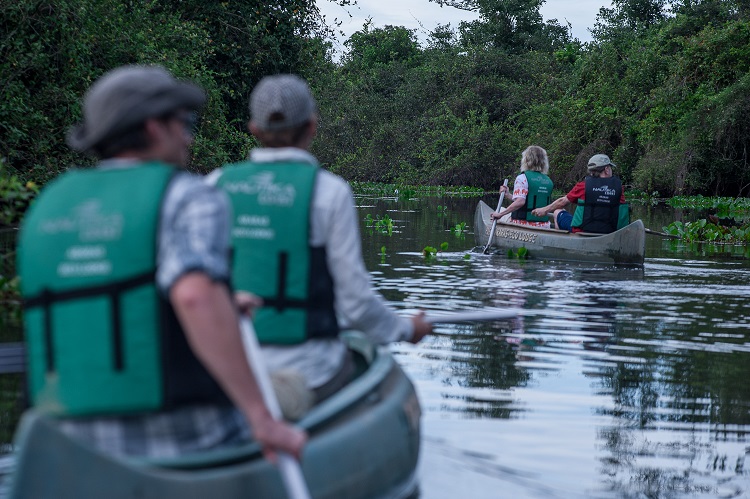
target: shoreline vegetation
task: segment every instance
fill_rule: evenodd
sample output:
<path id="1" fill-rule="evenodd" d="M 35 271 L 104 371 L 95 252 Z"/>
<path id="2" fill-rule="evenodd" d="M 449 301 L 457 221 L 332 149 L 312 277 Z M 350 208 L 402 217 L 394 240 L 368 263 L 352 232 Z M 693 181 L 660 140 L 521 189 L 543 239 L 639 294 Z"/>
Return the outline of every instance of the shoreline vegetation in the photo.
<path id="1" fill-rule="evenodd" d="M 617 173 L 629 189 L 649 193 L 650 199 L 687 195 L 743 197 L 750 193 L 750 46 L 750 5 L 740 0 L 617 0 L 599 11 L 590 42 L 582 44 L 561 21 L 542 19 L 540 0 L 436 1 L 446 7 L 477 11 L 477 20 L 435 27 L 421 43 L 413 30 L 398 26 L 375 27 L 370 19 L 344 43 L 345 53 L 334 59 L 332 37 L 337 24 L 322 17 L 314 0 L 237 1 L 213 3 L 194 0 L 61 0 L 50 3 L 20 0 L 0 10 L 0 84 L 4 97 L 0 103 L 0 154 L 7 174 L 40 186 L 71 165 L 90 165 L 94 160 L 70 151 L 64 143 L 65 131 L 80 118 L 80 97 L 92 80 L 121 64 L 162 64 L 178 76 L 195 80 L 207 89 L 208 105 L 200 120 L 191 162 L 199 173 L 246 156 L 255 143 L 246 131 L 248 93 L 263 75 L 288 71 L 308 78 L 318 101 L 321 118 L 318 136 L 311 149 L 323 166 L 351 181 L 427 186 L 474 186 L 495 192 L 502 181 L 517 172 L 519 152 L 532 143 L 545 147 L 551 159 L 551 176 L 557 186 L 570 186 L 585 175 L 587 158 L 596 153 L 607 153 L 617 165 Z M 328 0 L 350 7 L 348 0 Z"/>

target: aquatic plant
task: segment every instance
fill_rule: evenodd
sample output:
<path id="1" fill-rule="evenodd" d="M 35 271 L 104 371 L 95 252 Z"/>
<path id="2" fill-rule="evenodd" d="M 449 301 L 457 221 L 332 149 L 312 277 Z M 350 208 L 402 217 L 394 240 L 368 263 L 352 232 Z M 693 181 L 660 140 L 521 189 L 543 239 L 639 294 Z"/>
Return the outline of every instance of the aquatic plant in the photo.
<path id="1" fill-rule="evenodd" d="M 366 227 L 373 228 L 381 233 L 391 236 L 393 229 L 393 221 L 387 214 L 383 215 L 376 215 L 374 218 L 370 213 L 365 216 Z"/>
<path id="2" fill-rule="evenodd" d="M 422 252 L 424 257 L 428 259 L 436 257 L 438 250 L 435 248 L 431 246 L 425 246 Z"/>
<path id="3" fill-rule="evenodd" d="M 436 258 L 438 251 L 442 252 L 448 249 L 448 242 L 443 242 L 440 246 L 440 250 L 434 247 L 430 246 L 425 246 L 422 252 L 424 257 L 429 260 Z"/>
<path id="4" fill-rule="evenodd" d="M 371 195 L 383 197 L 395 196 L 408 199 L 416 197 L 439 196 L 470 197 L 480 196 L 485 193 L 484 189 L 474 187 L 462 186 L 438 186 L 418 185 L 396 184 L 387 184 L 371 182 L 350 182 L 351 187 L 356 194 L 363 195 Z"/>
<path id="5" fill-rule="evenodd" d="M 738 244 L 745 245 L 750 244 L 750 223 L 735 227 L 730 227 L 717 225 L 703 218 L 693 222 L 684 222 L 676 221 L 663 228 L 665 233 L 677 236 L 682 240 L 686 242 L 706 242 L 718 244 Z"/>
<path id="6" fill-rule="evenodd" d="M 466 230 L 466 222 L 458 222 L 451 230 L 457 237 L 462 236 L 464 231 Z"/>
<path id="7" fill-rule="evenodd" d="M 695 196 L 676 196 L 667 200 L 667 204 L 676 208 L 684 208 L 710 210 L 715 211 L 717 216 L 723 218 L 727 217 L 746 218 L 750 215 L 750 198 L 715 197 L 705 197 L 700 194 Z"/>
<path id="8" fill-rule="evenodd" d="M 524 247 L 521 247 L 514 251 L 511 247 L 508 250 L 508 258 L 512 259 L 516 259 L 523 260 L 528 259 L 529 256 L 528 249 Z"/>

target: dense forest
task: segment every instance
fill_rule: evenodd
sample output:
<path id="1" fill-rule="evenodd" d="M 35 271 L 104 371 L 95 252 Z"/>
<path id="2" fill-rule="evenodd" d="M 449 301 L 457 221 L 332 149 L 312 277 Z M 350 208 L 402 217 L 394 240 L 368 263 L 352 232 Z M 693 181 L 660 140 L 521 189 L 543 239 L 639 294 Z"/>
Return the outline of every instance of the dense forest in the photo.
<path id="1" fill-rule="evenodd" d="M 612 8 L 600 10 L 589 44 L 572 38 L 569 29 L 555 20 L 545 21 L 539 12 L 544 0 L 440 0 L 446 7 L 476 11 L 477 21 L 437 27 L 423 43 L 406 27 L 365 25 L 345 42 L 346 53 L 334 58 L 331 41 L 336 26 L 321 16 L 314 0 L 205 2 L 195 0 L 4 0 L 0 13 L 0 154 L 2 174 L 41 184 L 70 165 L 91 163 L 91 159 L 74 154 L 64 145 L 65 130 L 80 118 L 80 96 L 106 70 L 125 63 L 159 63 L 179 76 L 196 80 L 208 90 L 209 104 L 202 116 L 192 166 L 201 172 L 244 156 L 254 143 L 245 131 L 248 92 L 265 73 L 295 72 L 309 79 L 320 105 L 321 125 L 313 150 L 324 166 L 350 180 L 494 188 L 517 171 L 521 151 L 529 144 L 539 144 L 549 151 L 552 177 L 562 190 L 584 175 L 586 161 L 593 153 L 608 153 L 618 166 L 617 172 L 631 189 L 657 195 L 694 194 L 745 196 L 750 192 L 750 0 L 614 0 Z"/>

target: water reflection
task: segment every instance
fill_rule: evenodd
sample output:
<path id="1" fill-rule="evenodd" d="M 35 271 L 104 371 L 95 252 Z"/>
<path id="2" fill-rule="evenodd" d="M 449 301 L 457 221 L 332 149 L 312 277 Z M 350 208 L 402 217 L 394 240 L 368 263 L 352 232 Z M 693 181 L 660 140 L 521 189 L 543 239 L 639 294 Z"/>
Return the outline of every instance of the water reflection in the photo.
<path id="1" fill-rule="evenodd" d="M 437 226 L 430 213 L 442 200 L 409 203 L 408 213 L 388 204 L 372 203 L 370 210 L 389 207 L 400 214 L 398 240 L 366 233 L 363 247 L 389 246 L 387 264 L 370 260 L 377 288 L 407 313 L 419 308 L 442 310 L 486 307 L 521 307 L 527 312 L 516 320 L 438 328 L 437 335 L 419 346 L 399 345 L 392 350 L 415 382 L 424 408 L 424 444 L 421 469 L 424 498 L 477 497 L 746 497 L 750 492 L 747 434 L 750 430 L 750 362 L 749 305 L 750 297 L 750 266 L 747 260 L 710 259 L 688 247 L 675 248 L 667 239 L 649 239 L 645 268 L 633 269 L 577 264 L 509 260 L 501 255 L 463 257 L 474 240 L 456 241 L 448 229 L 455 220 L 468 219 L 476 199 L 443 214 L 448 219 Z M 448 240 L 451 249 L 433 262 L 426 261 L 419 252 L 425 244 L 435 245 Z M 655 207 L 643 208 L 655 230 L 675 219 Z"/>
<path id="2" fill-rule="evenodd" d="M 359 198 L 360 217 L 388 214 L 395 224 L 392 237 L 362 226 L 364 256 L 375 286 L 405 315 L 420 309 L 444 311 L 488 307 L 522 308 L 526 313 L 515 320 L 462 325 L 438 325 L 435 335 L 419 345 L 397 344 L 391 350 L 416 384 L 423 410 L 423 446 L 420 467 L 422 498 L 576 498 L 747 497 L 750 493 L 750 382 L 750 260 L 709 258 L 702 250 L 657 237 L 648 237 L 645 267 L 638 269 L 567 263 L 546 263 L 472 254 L 473 234 L 451 231 L 458 223 L 471 221 L 476 199 L 437 198 L 409 200 Z M 19 380 L 0 375 L 3 404 L 0 413 L 3 440 L 7 442 L 15 424 Z M 633 213 L 657 231 L 675 219 L 675 213 L 662 207 L 636 206 Z M 421 253 L 426 245 L 438 247 L 446 241 L 449 249 L 429 261 Z"/>

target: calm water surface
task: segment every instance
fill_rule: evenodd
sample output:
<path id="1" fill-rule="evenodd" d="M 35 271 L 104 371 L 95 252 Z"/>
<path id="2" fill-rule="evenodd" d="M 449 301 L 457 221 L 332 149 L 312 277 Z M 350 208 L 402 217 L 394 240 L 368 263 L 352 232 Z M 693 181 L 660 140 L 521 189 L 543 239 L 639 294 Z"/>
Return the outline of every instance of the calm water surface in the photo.
<path id="1" fill-rule="evenodd" d="M 477 199 L 432 198 L 408 201 L 359 197 L 360 216 L 389 214 L 396 227 L 391 237 L 363 227 L 363 251 L 376 287 L 405 315 L 419 308 L 442 311 L 488 307 L 521 307 L 527 312 L 518 320 L 466 325 L 442 325 L 419 345 L 398 344 L 391 350 L 415 383 L 423 409 L 423 442 L 419 474 L 422 498 L 585 498 L 750 497 L 750 310 L 750 261 L 736 258 L 720 257 L 649 235 L 645 268 L 633 269 L 595 265 L 508 260 L 507 256 L 470 253 L 474 245 L 473 212 Z M 673 220 L 690 216 L 667 208 L 635 207 L 634 216 L 656 231 Z M 429 262 L 420 252 L 427 245 L 437 247 L 448 241 L 448 250 Z M 469 232 L 459 238 L 448 229 L 465 221 Z M 485 198 L 493 206 L 497 199 Z"/>
<path id="2" fill-rule="evenodd" d="M 438 311 L 502 307 L 522 308 L 526 313 L 519 320 L 465 325 L 442 325 L 419 345 L 397 344 L 391 349 L 416 385 L 423 411 L 423 442 L 419 472 L 422 498 L 750 498 L 750 311 L 750 260 L 714 254 L 649 235 L 646 263 L 642 270 L 579 264 L 508 260 L 504 255 L 487 256 L 470 252 L 474 246 L 473 212 L 477 199 L 432 198 L 408 200 L 357 198 L 363 226 L 363 252 L 375 286 L 405 315 L 419 308 Z M 0 376 L 0 437 L 8 443 L 18 415 L 19 376 Z M 658 207 L 634 207 L 634 215 L 656 230 L 676 219 L 690 219 L 691 214 Z M 389 215 L 396 224 L 391 237 L 364 227 L 366 216 Z M 428 261 L 420 253 L 426 245 L 437 247 L 447 241 L 449 250 Z M 468 230 L 461 238 L 448 230 L 463 221 Z M 0 324 L 6 342 L 9 324 L 17 321 L 4 315 Z M 496 205 L 496 199 L 486 197 L 487 204 Z"/>

